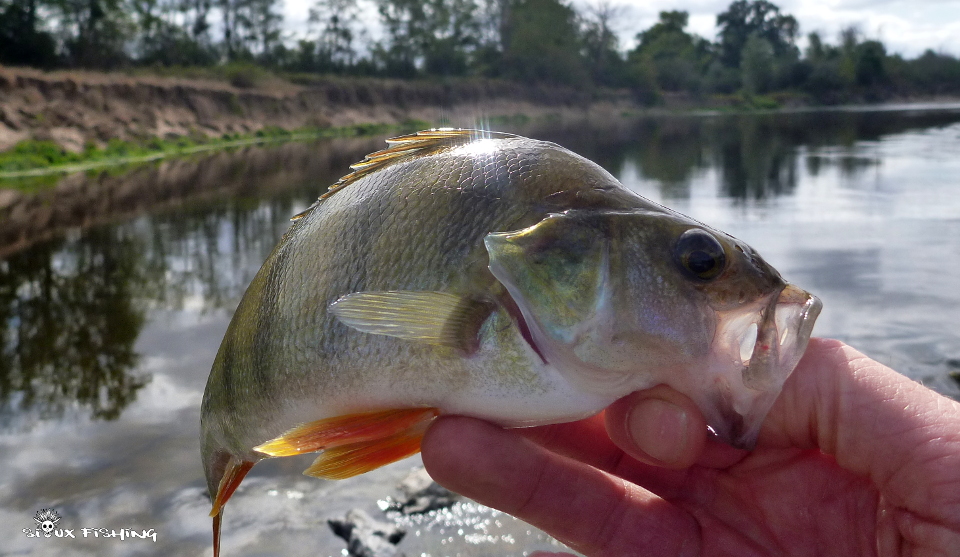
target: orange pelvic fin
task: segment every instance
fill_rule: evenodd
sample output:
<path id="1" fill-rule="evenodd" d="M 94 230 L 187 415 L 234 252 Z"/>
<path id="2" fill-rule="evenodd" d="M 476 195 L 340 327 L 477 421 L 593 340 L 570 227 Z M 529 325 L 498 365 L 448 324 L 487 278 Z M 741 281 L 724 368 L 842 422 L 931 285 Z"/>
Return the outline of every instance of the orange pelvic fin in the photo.
<path id="1" fill-rule="evenodd" d="M 412 409 L 399 409 L 353 414 L 324 419 L 304 424 L 290 430 L 279 437 L 253 448 L 257 451 L 271 457 L 291 456 L 306 453 L 348 445 L 354 445 L 379 442 L 403 433 L 420 428 L 424 430 L 426 425 L 440 413 L 437 408 L 414 408 Z"/>
<path id="2" fill-rule="evenodd" d="M 335 447 L 324 451 L 303 474 L 325 479 L 343 479 L 358 475 L 413 455 L 420 451 L 420 444 L 429 421 L 425 421 L 412 428 L 389 437 Z"/>
<path id="3" fill-rule="evenodd" d="M 223 507 L 240 484 L 245 476 L 253 466 L 254 462 L 239 460 L 235 457 L 231 456 L 226 466 L 224 474 L 220 481 L 217 494 L 213 504 L 213 508 L 210 514 L 213 519 L 213 535 L 214 557 L 219 557 L 221 519 Z"/>

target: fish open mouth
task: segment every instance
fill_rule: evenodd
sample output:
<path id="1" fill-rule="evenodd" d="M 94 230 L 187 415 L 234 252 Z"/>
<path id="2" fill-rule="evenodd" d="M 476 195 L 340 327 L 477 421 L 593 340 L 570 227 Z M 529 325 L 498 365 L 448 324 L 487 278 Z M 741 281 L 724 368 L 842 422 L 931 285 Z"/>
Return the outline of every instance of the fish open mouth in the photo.
<path id="1" fill-rule="evenodd" d="M 811 294 L 789 283 L 757 311 L 743 312 L 725 319 L 720 333 L 726 338 L 727 353 L 724 359 L 728 363 L 732 357 L 735 369 L 717 370 L 718 377 L 724 377 L 724 387 L 718 391 L 720 399 L 712 405 L 717 416 L 706 416 L 711 427 L 721 439 L 736 447 L 751 448 L 755 445 L 763 420 L 805 351 L 817 317 L 822 309 L 822 302 Z"/>

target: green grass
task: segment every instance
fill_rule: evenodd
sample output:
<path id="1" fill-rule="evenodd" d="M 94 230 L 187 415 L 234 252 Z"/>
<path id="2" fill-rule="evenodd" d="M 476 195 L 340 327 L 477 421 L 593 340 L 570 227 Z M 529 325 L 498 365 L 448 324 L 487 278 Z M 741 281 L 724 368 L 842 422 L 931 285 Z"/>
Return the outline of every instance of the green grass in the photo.
<path id="1" fill-rule="evenodd" d="M 364 136 L 395 132 L 407 132 L 431 127 L 430 123 L 418 120 L 410 120 L 399 124 L 364 124 L 334 128 L 307 128 L 288 130 L 276 127 L 266 127 L 252 134 L 225 134 L 219 137 L 193 136 L 183 136 L 172 139 L 152 138 L 140 141 L 124 141 L 112 138 L 105 146 L 97 146 L 90 142 L 80 153 L 69 152 L 52 141 L 27 140 L 19 143 L 10 150 L 0 153 L 0 187 L 15 187 L 25 190 L 27 182 L 34 184 L 35 180 L 23 180 L 108 167 L 144 163 L 170 157 L 181 156 L 201 152 L 256 144 L 338 137 Z"/>

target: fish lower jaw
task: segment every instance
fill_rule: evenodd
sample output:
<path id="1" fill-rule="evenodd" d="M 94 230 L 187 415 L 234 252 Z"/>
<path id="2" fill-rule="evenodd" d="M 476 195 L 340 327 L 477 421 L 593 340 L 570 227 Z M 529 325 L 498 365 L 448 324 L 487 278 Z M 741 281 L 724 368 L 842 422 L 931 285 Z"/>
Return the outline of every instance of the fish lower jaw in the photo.
<path id="1" fill-rule="evenodd" d="M 714 344 L 714 351 L 707 366 L 707 377 L 714 382 L 709 392 L 696 401 L 707 419 L 708 423 L 721 439 L 737 447 L 750 448 L 755 444 L 763 421 L 805 351 L 816 319 L 822 306 L 820 300 L 795 286 L 787 284 L 781 291 L 750 306 L 720 317 Z"/>

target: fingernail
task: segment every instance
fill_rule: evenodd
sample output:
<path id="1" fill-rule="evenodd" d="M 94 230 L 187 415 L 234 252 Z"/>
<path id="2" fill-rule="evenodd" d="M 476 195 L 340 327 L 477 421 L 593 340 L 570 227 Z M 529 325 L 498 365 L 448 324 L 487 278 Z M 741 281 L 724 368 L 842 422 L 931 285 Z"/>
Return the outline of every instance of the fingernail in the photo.
<path id="1" fill-rule="evenodd" d="M 627 428 L 633 439 L 641 450 L 651 457 L 667 464 L 675 463 L 685 454 L 689 418 L 685 409 L 664 400 L 652 398 L 641 402 L 627 416 Z"/>

